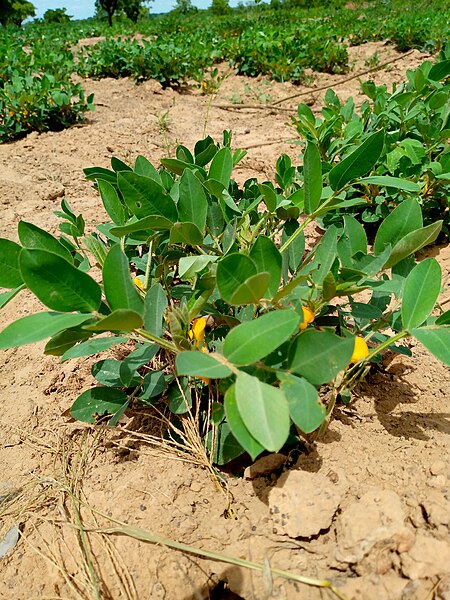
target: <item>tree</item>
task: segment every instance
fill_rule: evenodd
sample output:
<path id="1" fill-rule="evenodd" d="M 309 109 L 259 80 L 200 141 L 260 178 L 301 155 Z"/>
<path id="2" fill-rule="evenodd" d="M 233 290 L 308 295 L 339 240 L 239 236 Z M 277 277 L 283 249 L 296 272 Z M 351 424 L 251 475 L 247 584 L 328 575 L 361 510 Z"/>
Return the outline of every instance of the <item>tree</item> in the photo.
<path id="1" fill-rule="evenodd" d="M 107 16 L 109 25 L 112 26 L 112 16 L 118 11 L 122 11 L 131 20 L 136 23 L 139 18 L 145 14 L 147 10 L 144 5 L 154 0 L 96 0 L 96 14 L 98 15 L 105 11 Z"/>
<path id="2" fill-rule="evenodd" d="M 186 14 L 198 11 L 197 7 L 193 6 L 191 0 L 176 0 L 175 6 L 172 12 L 174 13 L 181 14 Z"/>
<path id="3" fill-rule="evenodd" d="M 96 9 L 98 14 L 101 10 L 105 11 L 107 15 L 109 26 L 112 26 L 112 18 L 118 7 L 119 0 L 96 0 Z"/>
<path id="4" fill-rule="evenodd" d="M 72 17 L 66 13 L 67 8 L 59 8 L 55 9 L 49 9 L 44 13 L 43 18 L 44 23 L 64 23 L 69 22 Z"/>
<path id="5" fill-rule="evenodd" d="M 0 0 L 0 24 L 4 26 L 11 24 L 21 26 L 22 22 L 28 17 L 34 17 L 36 13 L 36 10 L 33 4 L 27 0 Z"/>
<path id="6" fill-rule="evenodd" d="M 154 0 L 119 0 L 119 8 L 124 11 L 126 15 L 132 22 L 136 23 L 140 17 L 148 13 L 148 9 L 143 6 Z"/>
<path id="7" fill-rule="evenodd" d="M 210 7 L 210 10 L 212 14 L 220 16 L 222 15 L 229 14 L 232 10 L 229 5 L 227 0 L 212 0 L 212 3 Z"/>

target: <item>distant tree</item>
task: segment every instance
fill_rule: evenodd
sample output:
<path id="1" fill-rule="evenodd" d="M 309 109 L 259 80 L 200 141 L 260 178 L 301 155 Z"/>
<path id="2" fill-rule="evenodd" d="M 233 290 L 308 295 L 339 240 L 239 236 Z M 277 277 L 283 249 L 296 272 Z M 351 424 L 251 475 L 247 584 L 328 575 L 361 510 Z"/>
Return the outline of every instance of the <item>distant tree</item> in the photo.
<path id="1" fill-rule="evenodd" d="M 227 0 L 212 0 L 212 3 L 210 7 L 210 10 L 212 14 L 220 16 L 221 15 L 229 14 L 232 10 L 229 5 Z"/>
<path id="2" fill-rule="evenodd" d="M 124 13 L 129 19 L 136 23 L 140 17 L 144 16 L 149 10 L 144 6 L 154 0 L 96 0 L 95 7 L 96 5 L 96 15 L 99 16 L 106 13 L 109 25 L 112 26 L 112 19 L 115 13 L 118 12 Z"/>
<path id="3" fill-rule="evenodd" d="M 66 13 L 67 8 L 59 8 L 55 9 L 49 9 L 44 13 L 43 18 L 44 23 L 65 23 L 70 21 L 72 17 Z"/>
<path id="4" fill-rule="evenodd" d="M 0 24 L 4 26 L 12 24 L 20 26 L 27 17 L 34 17 L 36 13 L 36 10 L 33 4 L 27 0 L 0 0 Z"/>
<path id="5" fill-rule="evenodd" d="M 112 18 L 118 7 L 119 0 L 96 0 L 96 11 L 98 15 L 102 10 L 106 13 L 109 25 L 112 26 Z"/>
<path id="6" fill-rule="evenodd" d="M 119 0 L 119 7 L 126 15 L 132 22 L 137 23 L 138 19 L 148 13 L 148 9 L 144 5 L 154 0 Z"/>
<path id="7" fill-rule="evenodd" d="M 197 7 L 196 7 L 192 4 L 191 0 L 176 0 L 175 6 L 172 12 L 180 14 L 186 14 L 198 11 Z"/>

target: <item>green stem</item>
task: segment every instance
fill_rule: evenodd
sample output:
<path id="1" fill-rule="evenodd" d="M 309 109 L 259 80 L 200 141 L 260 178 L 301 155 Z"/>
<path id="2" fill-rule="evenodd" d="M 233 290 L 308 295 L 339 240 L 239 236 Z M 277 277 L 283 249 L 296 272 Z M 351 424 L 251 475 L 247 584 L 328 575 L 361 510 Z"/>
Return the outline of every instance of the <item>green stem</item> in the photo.
<path id="1" fill-rule="evenodd" d="M 266 212 L 264 215 L 256 225 L 253 229 L 249 242 L 249 246 L 253 245 L 253 241 L 261 229 L 270 217 L 270 213 Z"/>
<path id="2" fill-rule="evenodd" d="M 299 227 L 290 237 L 280 248 L 280 252 L 283 253 L 296 238 L 306 227 L 309 223 L 316 219 L 320 215 L 328 211 L 323 209 L 328 207 L 334 201 L 336 197 L 351 185 L 355 183 L 353 180 L 351 183 L 347 184 L 340 189 L 335 191 L 330 197 L 319 205 L 317 209 L 313 212 L 301 223 Z"/>
<path id="3" fill-rule="evenodd" d="M 295 231 L 286 241 L 280 248 L 280 253 L 283 253 L 300 234 L 306 227 L 314 218 L 314 212 L 313 214 L 307 217 L 299 226 Z"/>
<path id="4" fill-rule="evenodd" d="M 146 268 L 143 285 L 145 293 L 148 289 L 148 285 L 150 277 L 150 272 L 152 260 L 152 251 L 153 241 L 152 239 L 149 243 L 148 248 L 148 258 Z"/>
<path id="5" fill-rule="evenodd" d="M 180 351 L 176 346 L 167 340 L 163 339 L 142 329 L 136 329 L 136 333 L 147 340 L 152 342 L 169 351 L 176 354 Z"/>
<path id="6" fill-rule="evenodd" d="M 364 360 L 369 361 L 375 356 L 387 348 L 391 345 L 403 338 L 407 337 L 410 335 L 405 329 L 392 337 L 386 340 L 376 347 L 371 350 L 368 355 Z"/>

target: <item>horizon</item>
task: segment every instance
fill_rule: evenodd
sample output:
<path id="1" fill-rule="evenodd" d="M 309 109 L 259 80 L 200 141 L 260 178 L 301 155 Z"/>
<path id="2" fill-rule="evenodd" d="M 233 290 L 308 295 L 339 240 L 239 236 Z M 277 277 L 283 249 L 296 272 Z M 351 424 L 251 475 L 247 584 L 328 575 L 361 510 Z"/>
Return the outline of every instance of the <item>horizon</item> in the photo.
<path id="1" fill-rule="evenodd" d="M 36 9 L 36 14 L 35 18 L 42 18 L 46 10 L 50 9 L 65 8 L 67 14 L 71 16 L 73 20 L 83 20 L 94 16 L 95 10 L 95 1 L 93 0 L 61 0 L 31 0 Z M 149 4 L 150 12 L 154 14 L 166 13 L 172 10 L 176 4 L 175 0 L 155 0 Z M 193 0 L 192 4 L 198 8 L 205 9 L 211 5 L 211 0 Z M 230 6 L 236 6 L 239 0 L 230 0 Z"/>

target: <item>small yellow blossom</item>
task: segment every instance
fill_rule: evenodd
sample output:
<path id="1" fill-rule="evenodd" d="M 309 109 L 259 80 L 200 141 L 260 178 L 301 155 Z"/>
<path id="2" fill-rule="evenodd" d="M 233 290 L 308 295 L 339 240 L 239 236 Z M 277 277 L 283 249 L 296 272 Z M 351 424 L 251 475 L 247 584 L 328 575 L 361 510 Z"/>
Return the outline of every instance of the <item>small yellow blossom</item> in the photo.
<path id="1" fill-rule="evenodd" d="M 369 352 L 369 349 L 366 342 L 364 338 L 360 336 L 356 336 L 355 339 L 354 350 L 352 356 L 350 360 L 350 364 L 353 364 L 368 356 Z"/>
<path id="2" fill-rule="evenodd" d="M 204 345 L 205 331 L 206 324 L 207 320 L 205 317 L 200 317 L 193 320 L 191 328 L 188 333 L 190 339 L 195 341 L 195 347 L 203 353 L 208 353 L 208 349 L 206 345 Z M 204 384 L 208 385 L 210 381 L 209 378 L 201 377 L 200 378 Z"/>
<path id="3" fill-rule="evenodd" d="M 143 283 L 140 278 L 136 277 L 133 280 L 133 281 L 137 288 L 138 288 L 143 291 L 144 289 Z"/>
<path id="4" fill-rule="evenodd" d="M 303 321 L 300 325 L 300 330 L 302 331 L 306 329 L 309 324 L 313 322 L 315 317 L 314 313 L 310 308 L 302 306 L 303 317 Z"/>
<path id="5" fill-rule="evenodd" d="M 191 328 L 188 333 L 190 339 L 195 341 L 195 347 L 200 348 L 203 344 L 205 336 L 205 329 L 207 321 L 205 317 L 200 317 L 193 320 Z"/>

